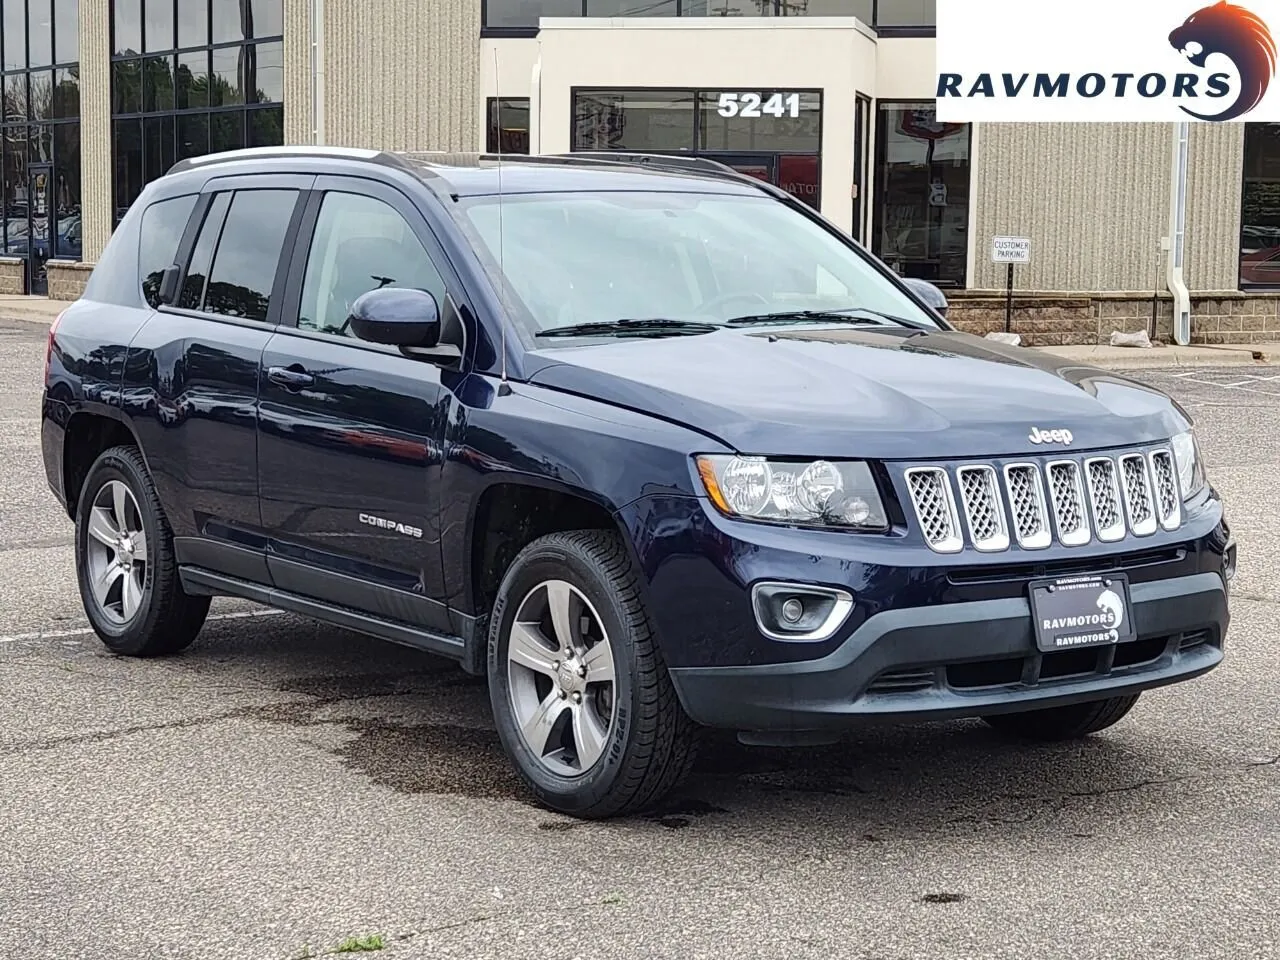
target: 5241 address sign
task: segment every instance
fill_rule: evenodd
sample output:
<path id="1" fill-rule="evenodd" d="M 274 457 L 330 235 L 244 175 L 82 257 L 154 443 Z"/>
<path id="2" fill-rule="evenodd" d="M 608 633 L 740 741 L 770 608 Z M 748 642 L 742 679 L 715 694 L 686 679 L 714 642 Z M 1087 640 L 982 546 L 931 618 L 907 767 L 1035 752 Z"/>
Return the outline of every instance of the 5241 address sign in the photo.
<path id="1" fill-rule="evenodd" d="M 801 111 L 801 95 L 797 93 L 724 92 L 718 95 L 717 108 L 719 115 L 727 118 L 738 117 L 752 119 L 768 116 L 780 118 L 784 117 L 799 118 Z"/>

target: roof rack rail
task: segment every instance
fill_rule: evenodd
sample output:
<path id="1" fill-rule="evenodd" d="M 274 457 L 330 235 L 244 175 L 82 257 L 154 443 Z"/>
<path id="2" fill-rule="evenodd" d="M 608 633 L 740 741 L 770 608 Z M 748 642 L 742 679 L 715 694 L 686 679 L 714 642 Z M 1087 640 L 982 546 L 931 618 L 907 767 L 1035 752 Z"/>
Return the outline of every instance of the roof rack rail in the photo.
<path id="1" fill-rule="evenodd" d="M 335 158 L 361 160 L 393 166 L 404 166 L 403 161 L 393 153 L 375 150 L 332 146 L 299 145 L 289 146 L 253 147 L 196 156 L 181 160 L 169 168 L 166 174 L 179 173 L 202 167 L 241 160 L 281 158 L 310 158 L 314 159 Z"/>
<path id="2" fill-rule="evenodd" d="M 670 172 L 701 174 L 750 186 L 783 199 L 792 200 L 792 195 L 778 186 L 743 173 L 723 163 L 707 157 L 678 155 L 650 154 L 622 151 L 585 151 L 565 154 L 522 155 L 517 158 L 521 162 L 541 160 L 545 162 L 558 164 L 578 162 L 587 164 L 606 163 L 645 166 Z"/>

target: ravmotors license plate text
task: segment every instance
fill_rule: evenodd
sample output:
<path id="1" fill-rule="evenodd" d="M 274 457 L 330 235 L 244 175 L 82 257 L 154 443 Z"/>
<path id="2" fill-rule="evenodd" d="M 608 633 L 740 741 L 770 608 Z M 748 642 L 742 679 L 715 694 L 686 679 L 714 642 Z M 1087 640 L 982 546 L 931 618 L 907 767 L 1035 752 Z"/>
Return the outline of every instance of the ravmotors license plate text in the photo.
<path id="1" fill-rule="evenodd" d="M 1124 574 L 1074 576 L 1035 582 L 1030 585 L 1030 603 L 1037 646 L 1043 652 L 1057 652 L 1129 641 L 1136 638 L 1129 600 L 1129 582 Z"/>

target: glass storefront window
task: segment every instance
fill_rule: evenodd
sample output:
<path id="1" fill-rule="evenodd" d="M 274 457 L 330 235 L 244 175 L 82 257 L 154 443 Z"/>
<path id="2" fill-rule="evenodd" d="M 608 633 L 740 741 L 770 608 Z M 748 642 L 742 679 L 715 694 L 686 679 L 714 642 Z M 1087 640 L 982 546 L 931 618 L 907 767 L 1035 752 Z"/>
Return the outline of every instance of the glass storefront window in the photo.
<path id="1" fill-rule="evenodd" d="M 876 0 L 875 23 L 876 27 L 931 27 L 936 25 L 936 0 Z"/>
<path id="2" fill-rule="evenodd" d="M 113 22 L 112 107 L 116 157 L 115 206 L 117 219 L 123 215 L 147 183 L 164 174 L 176 161 L 217 151 L 283 144 L 283 0 L 112 0 Z M 163 55 L 138 57 L 142 40 L 151 54 L 163 51 Z"/>
<path id="3" fill-rule="evenodd" d="M 814 91 L 744 89 L 664 90 L 578 90 L 574 97 L 574 151 L 626 151 L 656 154 L 700 155 L 710 157 L 744 174 L 781 186 L 817 209 L 820 199 L 821 93 Z"/>
<path id="4" fill-rule="evenodd" d="M 795 152 L 816 153 L 820 151 L 821 94 L 766 90 L 742 91 L 703 91 L 700 95 L 701 126 L 698 147 L 703 151 L 748 152 Z"/>
<path id="5" fill-rule="evenodd" d="M 79 0 L 3 0 L 3 74 L 0 78 L 4 113 L 0 120 L 0 145 L 5 215 L 0 228 L 0 244 L 6 254 L 26 259 L 25 283 L 28 293 L 45 293 L 45 262 L 53 258 L 76 259 L 80 257 L 80 185 L 78 24 Z"/>
<path id="6" fill-rule="evenodd" d="M 506 29 L 525 29 L 536 28 L 540 17 L 568 17 L 581 16 L 583 12 L 583 0 L 482 0 L 482 22 L 485 28 Z"/>
<path id="7" fill-rule="evenodd" d="M 924 279 L 944 286 L 963 286 L 966 279 L 968 238 L 971 128 L 967 125 L 938 123 L 932 103 L 880 103 L 877 127 L 877 183 L 875 210 L 874 252 L 902 275 Z"/>
<path id="8" fill-rule="evenodd" d="M 1240 248 L 1240 287 L 1245 288 L 1280 288 L 1280 123 L 1250 123 L 1245 125 L 1244 160 Z"/>
<path id="9" fill-rule="evenodd" d="M 675 17 L 678 12 L 678 0 L 586 0 L 585 15 L 589 17 L 621 17 L 632 16 L 655 17 Z"/>
<path id="10" fill-rule="evenodd" d="M 624 150 L 643 152 L 692 152 L 695 145 L 695 94 L 691 91 L 671 92 L 634 90 L 630 91 L 596 91 L 575 96 L 573 149 L 581 151 Z"/>
<path id="11" fill-rule="evenodd" d="M 530 99 L 525 98 L 489 98 L 487 102 L 487 114 L 486 153 L 528 154 L 530 149 L 529 130 Z"/>

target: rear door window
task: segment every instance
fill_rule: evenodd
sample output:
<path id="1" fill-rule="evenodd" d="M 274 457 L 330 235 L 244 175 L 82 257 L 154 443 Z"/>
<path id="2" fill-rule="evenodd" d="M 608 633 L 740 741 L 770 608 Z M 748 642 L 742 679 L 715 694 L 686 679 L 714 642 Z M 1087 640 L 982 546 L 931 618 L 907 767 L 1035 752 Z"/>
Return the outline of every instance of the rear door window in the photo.
<path id="1" fill-rule="evenodd" d="M 159 295 L 161 280 L 165 270 L 176 263 L 180 242 L 197 199 L 196 194 L 159 201 L 148 206 L 143 214 L 140 231 L 139 264 L 140 283 L 145 300 L 154 309 L 160 305 Z"/>
<path id="2" fill-rule="evenodd" d="M 266 322 L 272 291 L 286 237 L 299 194 L 297 190 L 263 190 L 238 191 L 234 194 L 214 257 L 202 308 L 206 312 Z"/>
<path id="3" fill-rule="evenodd" d="M 188 265 L 178 304 L 181 308 L 200 311 L 203 305 L 209 270 L 231 199 L 231 193 L 218 193 L 208 207 Z"/>

